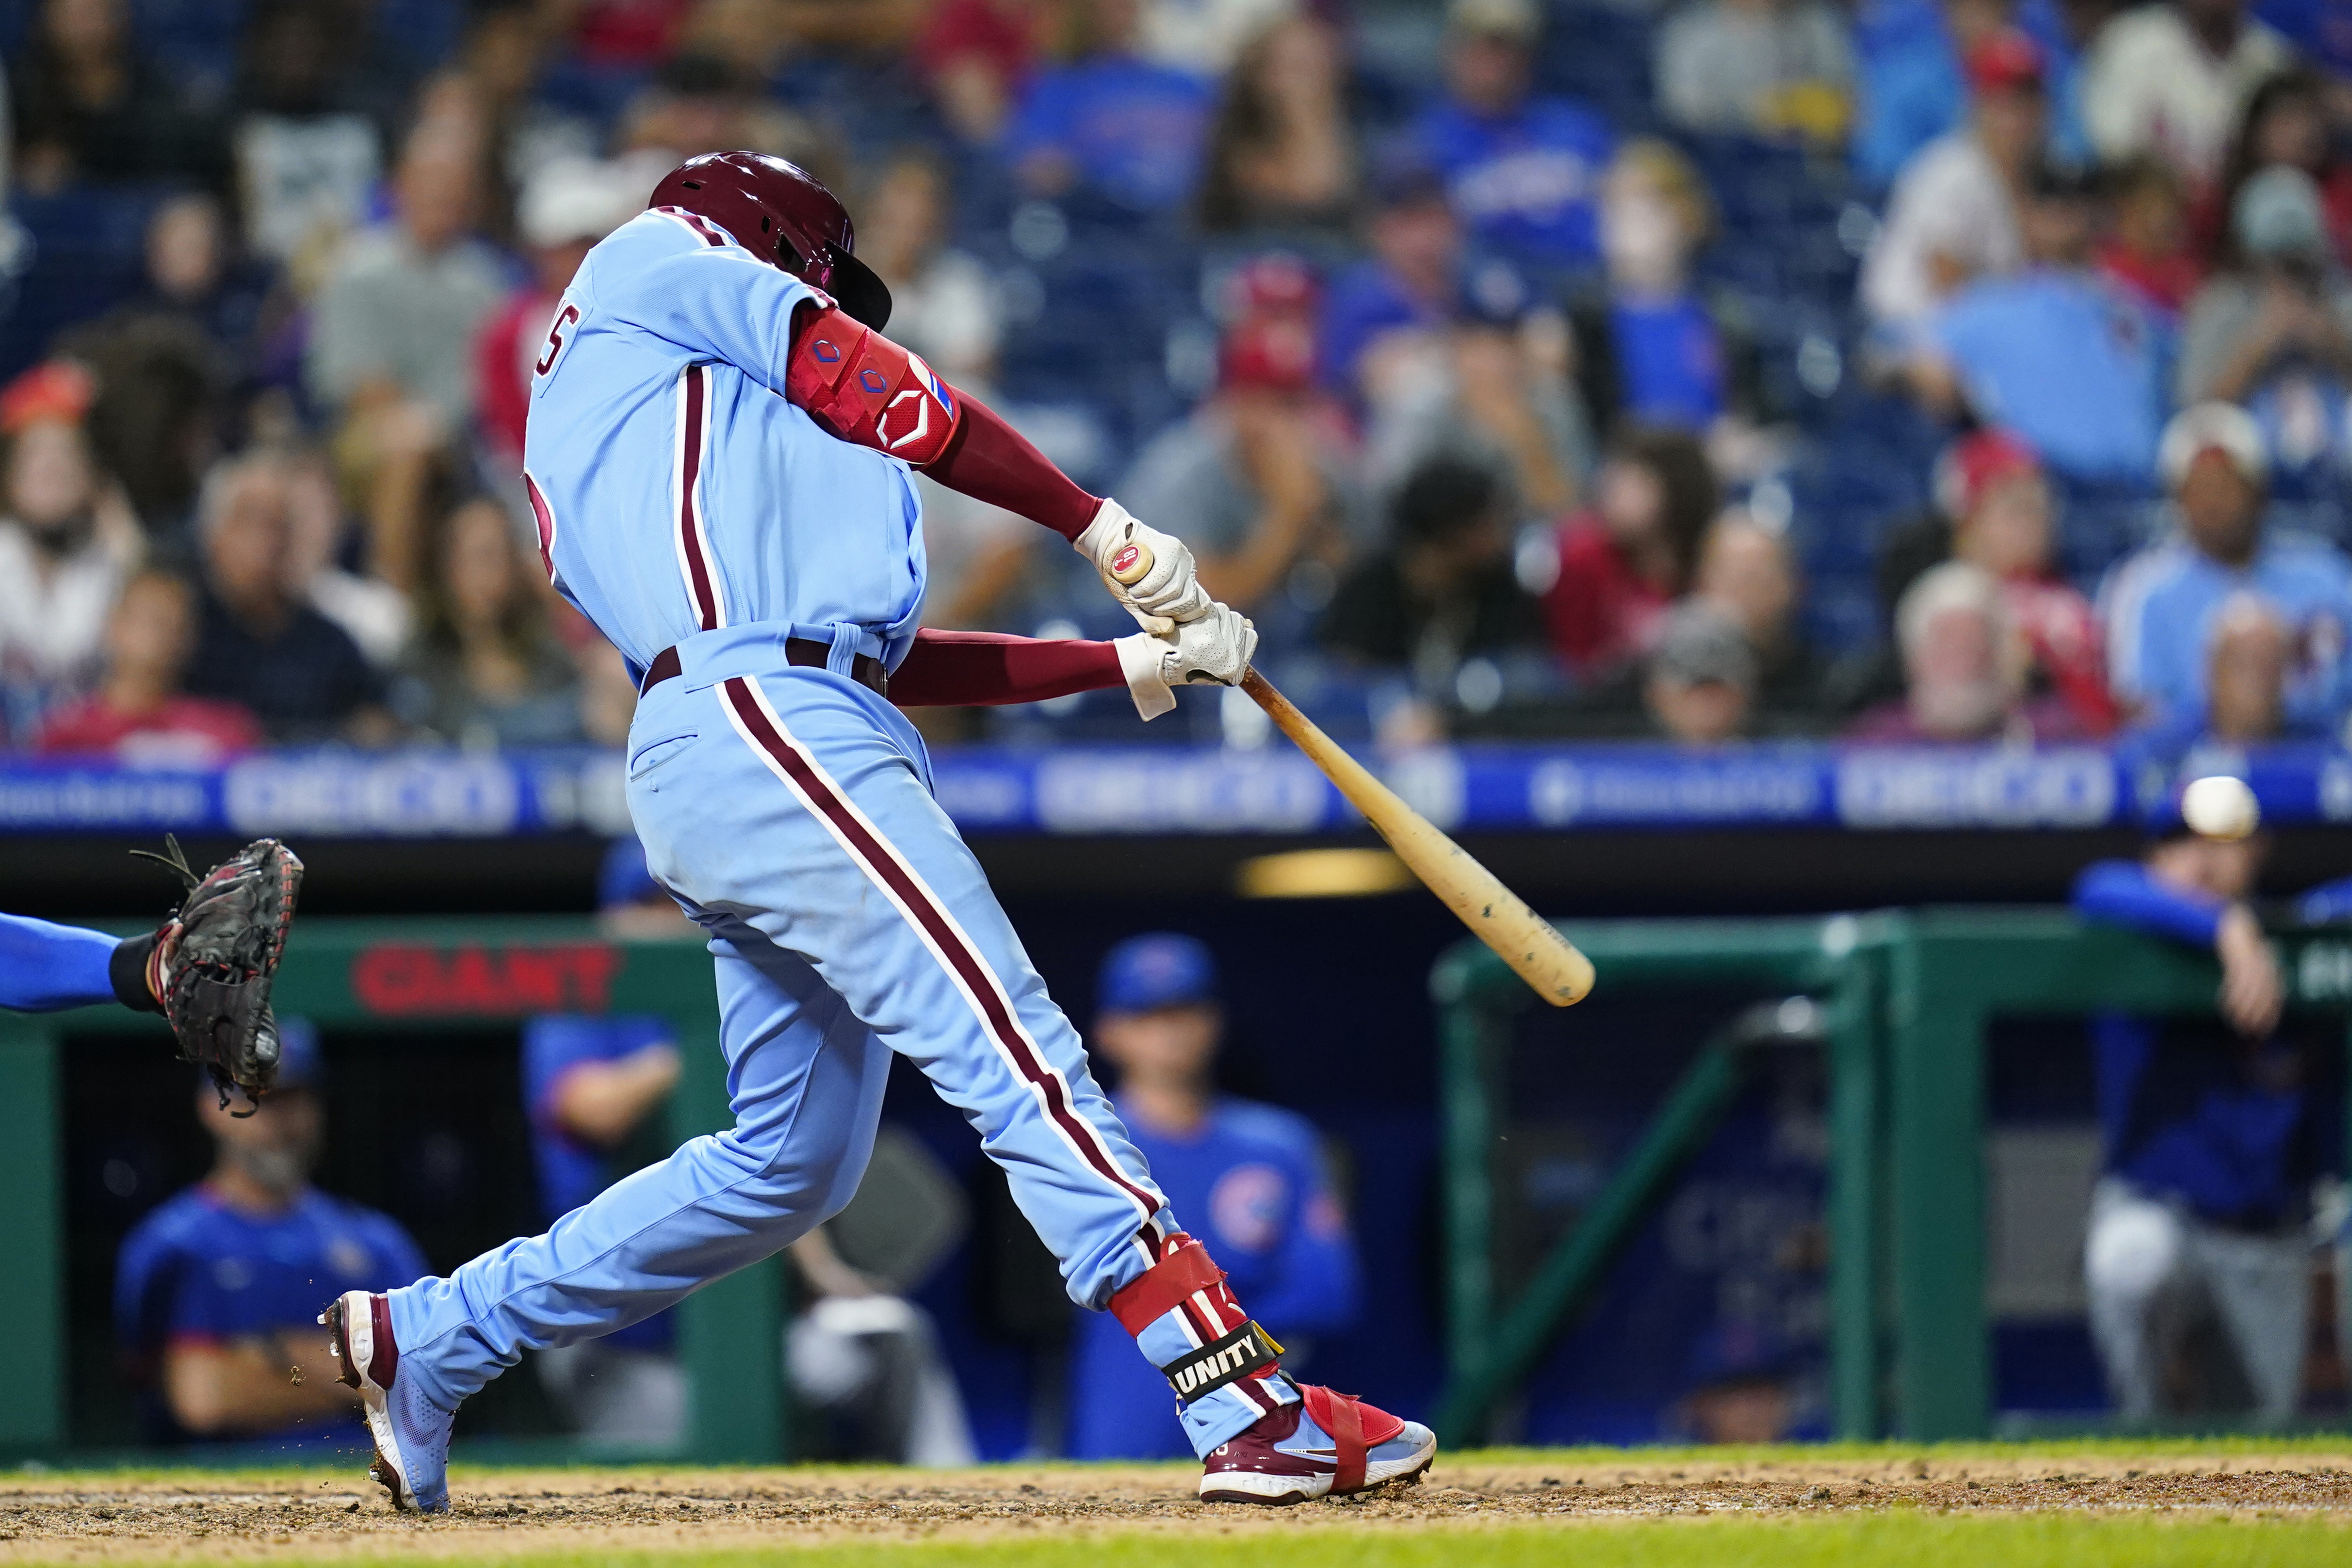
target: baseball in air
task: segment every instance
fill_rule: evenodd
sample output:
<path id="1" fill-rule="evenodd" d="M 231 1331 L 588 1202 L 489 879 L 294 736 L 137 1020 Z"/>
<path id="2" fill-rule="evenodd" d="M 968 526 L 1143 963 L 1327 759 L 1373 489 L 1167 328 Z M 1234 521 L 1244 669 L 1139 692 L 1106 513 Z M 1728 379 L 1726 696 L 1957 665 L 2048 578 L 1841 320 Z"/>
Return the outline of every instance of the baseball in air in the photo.
<path id="1" fill-rule="evenodd" d="M 2261 812 L 2254 792 L 2242 779 L 2223 774 L 2196 779 L 2184 789 L 2181 803 L 2182 819 L 2190 830 L 2202 837 L 2230 841 L 2242 840 L 2252 834 L 2259 824 Z"/>

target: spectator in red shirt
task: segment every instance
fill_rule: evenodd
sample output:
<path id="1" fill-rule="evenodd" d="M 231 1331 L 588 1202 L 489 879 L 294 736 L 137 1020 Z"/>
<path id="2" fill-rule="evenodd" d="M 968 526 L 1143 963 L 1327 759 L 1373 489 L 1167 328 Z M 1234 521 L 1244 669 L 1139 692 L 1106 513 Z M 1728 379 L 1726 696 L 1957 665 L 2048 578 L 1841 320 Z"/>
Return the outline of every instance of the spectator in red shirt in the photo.
<path id="1" fill-rule="evenodd" d="M 575 49 L 582 61 L 595 68 L 651 68 L 668 56 L 689 13 L 695 8 L 695 0 L 585 0 L 571 27 Z"/>
<path id="2" fill-rule="evenodd" d="M 983 144 L 994 141 L 1035 66 L 1043 36 L 1058 8 L 1032 0 L 940 0 L 912 45 L 914 57 L 945 120 L 967 141 Z"/>
<path id="3" fill-rule="evenodd" d="M 1603 677 L 1646 652 L 1664 611 L 1690 587 L 1703 537 L 1718 507 L 1718 486 L 1701 445 L 1687 433 L 1634 432 L 1619 441 L 1594 484 L 1595 506 L 1564 524 L 1559 534 L 1559 573 L 1545 600 L 1553 648 L 1581 682 Z"/>
<path id="4" fill-rule="evenodd" d="M 36 747 L 42 753 L 108 753 L 134 765 L 210 765 L 261 743 L 261 730 L 250 712 L 235 704 L 187 696 L 180 691 L 181 676 L 193 645 L 194 624 L 191 590 L 182 579 L 152 568 L 133 575 L 124 586 L 108 621 L 104 637 L 105 672 L 97 692 L 50 715 L 38 735 Z"/>
<path id="5" fill-rule="evenodd" d="M 560 298 L 590 248 L 641 208 L 643 195 L 621 167 L 582 159 L 564 159 L 537 171 L 519 199 L 519 235 L 530 249 L 534 277 L 484 321 L 474 340 L 475 400 L 479 426 L 489 455 L 502 474 L 520 471 L 531 379 Z"/>
<path id="6" fill-rule="evenodd" d="M 2011 623 L 2030 654 L 2031 671 L 2063 704 L 2083 733 L 2101 737 L 2114 731 L 2122 715 L 2105 680 L 2102 643 L 2093 605 L 2079 591 L 2052 574 L 2053 510 L 2049 487 L 2034 452 L 2005 431 L 1980 431 L 1958 443 L 1947 459 L 1943 479 L 1948 510 L 1954 518 L 1952 558 L 1981 568 L 2000 583 Z"/>

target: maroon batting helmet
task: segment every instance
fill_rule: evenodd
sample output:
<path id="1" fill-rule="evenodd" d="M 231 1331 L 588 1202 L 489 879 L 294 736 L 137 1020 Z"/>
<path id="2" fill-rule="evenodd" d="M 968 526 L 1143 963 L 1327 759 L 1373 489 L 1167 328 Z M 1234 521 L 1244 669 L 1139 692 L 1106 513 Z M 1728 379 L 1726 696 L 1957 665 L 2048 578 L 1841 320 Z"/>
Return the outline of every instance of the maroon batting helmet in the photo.
<path id="1" fill-rule="evenodd" d="M 727 152 L 693 157 L 664 177 L 652 193 L 648 205 L 676 207 L 697 214 L 719 226 L 754 256 L 831 295 L 850 316 L 873 329 L 883 329 L 892 309 L 888 288 L 873 270 L 854 256 L 854 228 L 843 204 L 820 181 L 784 159 L 750 152 Z"/>

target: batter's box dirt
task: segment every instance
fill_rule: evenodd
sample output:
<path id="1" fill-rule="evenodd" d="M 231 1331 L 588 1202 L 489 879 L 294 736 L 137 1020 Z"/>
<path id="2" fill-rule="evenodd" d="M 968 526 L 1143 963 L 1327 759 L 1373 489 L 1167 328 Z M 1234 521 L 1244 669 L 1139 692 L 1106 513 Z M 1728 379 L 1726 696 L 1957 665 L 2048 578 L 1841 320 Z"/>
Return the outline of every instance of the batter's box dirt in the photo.
<path id="1" fill-rule="evenodd" d="M 1051 1535 L 1381 1526 L 1399 1531 L 1714 1514 L 1751 1518 L 1895 1510 L 1994 1514 L 2069 1511 L 2352 1518 L 2352 1441 L 2331 1447 L 2003 1448 L 1503 1452 L 1442 1458 L 1423 1483 L 1283 1511 L 1198 1502 L 1191 1467 L 996 1467 L 960 1472 L 834 1469 L 457 1470 L 450 1517 L 427 1521 L 394 1514 L 373 1486 L 349 1470 L 19 1474 L 0 1478 L 0 1563 L 373 1558 L 489 1561 L 527 1552 L 692 1552 L 835 1541 L 1043 1541 Z"/>

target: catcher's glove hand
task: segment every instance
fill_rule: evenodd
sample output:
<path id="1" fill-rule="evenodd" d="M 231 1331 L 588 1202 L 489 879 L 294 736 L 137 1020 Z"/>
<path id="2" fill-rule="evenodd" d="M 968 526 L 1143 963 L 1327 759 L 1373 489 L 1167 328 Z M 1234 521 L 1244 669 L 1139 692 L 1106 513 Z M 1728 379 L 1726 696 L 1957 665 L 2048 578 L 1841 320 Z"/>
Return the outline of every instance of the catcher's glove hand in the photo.
<path id="1" fill-rule="evenodd" d="M 259 839 L 200 878 L 191 870 L 174 837 L 167 835 L 168 855 L 132 852 L 163 864 L 185 881 L 189 893 L 178 910 L 147 942 L 140 981 L 170 1023 L 183 1058 L 205 1067 L 227 1108 L 232 1086 L 245 1092 L 251 1115 L 275 1080 L 281 1046 L 269 997 L 303 875 L 303 864 L 291 850 L 275 839 Z"/>

